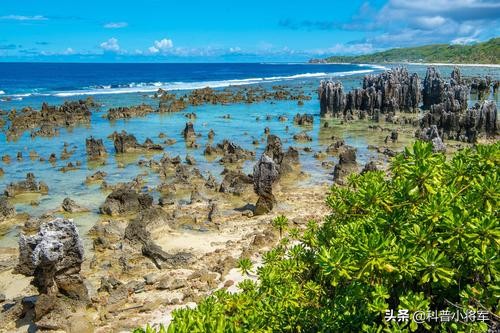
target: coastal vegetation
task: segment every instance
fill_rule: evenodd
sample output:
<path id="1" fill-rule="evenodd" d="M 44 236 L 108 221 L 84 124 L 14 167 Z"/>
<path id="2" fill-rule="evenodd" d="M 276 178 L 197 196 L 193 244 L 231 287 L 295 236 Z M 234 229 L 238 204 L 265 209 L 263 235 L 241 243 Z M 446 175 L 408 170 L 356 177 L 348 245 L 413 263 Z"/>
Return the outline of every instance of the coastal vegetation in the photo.
<path id="1" fill-rule="evenodd" d="M 160 332 L 411 332 L 419 331 L 445 332 L 486 332 L 499 319 L 500 267 L 499 251 L 500 233 L 498 204 L 500 197 L 500 142 L 463 149 L 447 159 L 444 154 L 433 152 L 431 144 L 418 141 L 393 158 L 388 172 L 374 171 L 350 175 L 346 186 L 334 185 L 326 199 L 332 213 L 321 223 L 310 221 L 303 232 L 290 234 L 283 228 L 283 238 L 278 245 L 263 256 L 263 265 L 257 269 L 258 281 L 245 280 L 239 284 L 240 293 L 230 293 L 223 289 L 201 301 L 195 309 L 182 308 L 174 311 L 173 319 L 168 328 L 161 328 Z M 408 309 L 410 315 L 419 311 L 430 313 L 435 310 L 453 314 L 481 311 L 484 320 L 460 318 L 448 322 L 392 320 L 386 314 Z M 149 326 L 134 332 L 156 332 Z"/>
<path id="2" fill-rule="evenodd" d="M 485 42 L 478 43 L 470 45 L 446 44 L 435 44 L 416 47 L 404 48 L 395 48 L 388 50 L 371 54 L 352 56 L 333 56 L 323 60 L 328 63 L 393 63 L 408 62 L 431 63 L 442 63 L 459 64 L 463 63 L 486 64 L 500 64 L 500 36 Z M 310 61 L 315 63 L 315 60 Z"/>

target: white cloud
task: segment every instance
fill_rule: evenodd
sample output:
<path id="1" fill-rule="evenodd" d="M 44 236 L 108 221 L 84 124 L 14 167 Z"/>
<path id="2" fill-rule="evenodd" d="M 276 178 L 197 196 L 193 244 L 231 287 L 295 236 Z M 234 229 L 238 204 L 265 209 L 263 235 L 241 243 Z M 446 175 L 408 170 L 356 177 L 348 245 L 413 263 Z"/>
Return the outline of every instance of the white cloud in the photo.
<path id="1" fill-rule="evenodd" d="M 229 53 L 238 53 L 242 51 L 243 50 L 239 47 L 230 47 L 229 49 Z"/>
<path id="2" fill-rule="evenodd" d="M 5 20 L 27 21 L 44 21 L 49 19 L 41 15 L 30 16 L 16 15 L 6 15 L 8 16 L 4 16 L 0 17 L 0 19 Z"/>
<path id="3" fill-rule="evenodd" d="M 105 51 L 111 52 L 115 52 L 115 53 L 120 51 L 120 47 L 117 39 L 115 38 L 111 38 L 106 41 L 100 44 L 100 47 Z"/>
<path id="4" fill-rule="evenodd" d="M 433 17 L 425 16 L 418 17 L 414 20 L 416 24 L 422 28 L 429 29 L 437 28 L 438 27 L 443 25 L 446 21 L 447 20 L 443 17 L 438 15 L 436 16 L 431 16 Z"/>
<path id="5" fill-rule="evenodd" d="M 114 29 L 124 28 L 128 26 L 128 23 L 126 22 L 109 22 L 111 23 L 106 23 L 103 28 Z"/>
<path id="6" fill-rule="evenodd" d="M 154 43 L 154 45 L 148 48 L 148 52 L 151 54 L 164 53 L 166 53 L 172 50 L 173 46 L 173 41 L 170 39 L 165 38 L 158 41 L 157 39 Z"/>
<path id="7" fill-rule="evenodd" d="M 464 45 L 474 43 L 479 41 L 478 39 L 471 37 L 460 37 L 462 38 L 457 38 L 451 41 L 451 44 L 455 44 Z"/>
<path id="8" fill-rule="evenodd" d="M 314 50 L 312 54 L 319 56 L 327 54 L 330 55 L 334 55 L 339 54 L 337 55 L 346 54 L 353 55 L 369 53 L 376 51 L 371 43 L 363 43 L 345 44 L 341 44 L 339 43 L 329 48 Z"/>
<path id="9" fill-rule="evenodd" d="M 63 52 L 62 54 L 67 55 L 71 55 L 76 53 L 74 49 L 70 47 L 68 48 L 64 51 Z"/>

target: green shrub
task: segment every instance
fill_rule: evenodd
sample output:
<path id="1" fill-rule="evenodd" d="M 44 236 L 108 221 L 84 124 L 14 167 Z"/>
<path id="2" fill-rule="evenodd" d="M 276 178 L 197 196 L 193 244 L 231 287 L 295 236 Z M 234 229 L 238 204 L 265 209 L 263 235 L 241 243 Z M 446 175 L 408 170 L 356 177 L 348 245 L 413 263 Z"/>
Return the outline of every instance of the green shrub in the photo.
<path id="1" fill-rule="evenodd" d="M 259 282 L 245 281 L 239 285 L 243 291 L 232 295 L 221 289 L 200 303 L 196 309 L 178 309 L 167 332 L 407 332 L 422 331 L 445 332 L 486 332 L 493 321 L 493 315 L 499 316 L 500 278 L 499 174 L 500 143 L 460 151 L 448 162 L 443 154 L 433 153 L 429 144 L 418 142 L 392 160 L 389 177 L 380 171 L 350 176 L 347 188 L 334 186 L 327 198 L 331 213 L 321 225 L 311 220 L 298 245 L 279 245 L 264 256 L 264 265 L 258 269 Z M 466 309 L 482 309 L 490 312 L 490 321 L 435 323 L 385 321 L 385 311 L 407 309 L 412 313 L 416 311 L 445 310 L 456 312 L 457 306 Z"/>

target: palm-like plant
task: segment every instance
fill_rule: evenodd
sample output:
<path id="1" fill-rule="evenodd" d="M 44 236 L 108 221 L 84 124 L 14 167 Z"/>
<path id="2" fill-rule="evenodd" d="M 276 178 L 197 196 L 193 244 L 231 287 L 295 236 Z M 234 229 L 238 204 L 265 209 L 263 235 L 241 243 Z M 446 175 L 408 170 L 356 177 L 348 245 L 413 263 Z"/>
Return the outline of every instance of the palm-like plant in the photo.
<path id="1" fill-rule="evenodd" d="M 282 240 L 283 232 L 288 226 L 289 222 L 287 217 L 283 215 L 280 215 L 273 219 L 272 222 L 273 227 L 279 230 L 280 238 Z"/>
<path id="2" fill-rule="evenodd" d="M 250 275 L 253 267 L 253 265 L 252 261 L 248 258 L 242 258 L 238 260 L 237 266 L 242 274 L 246 275 Z"/>

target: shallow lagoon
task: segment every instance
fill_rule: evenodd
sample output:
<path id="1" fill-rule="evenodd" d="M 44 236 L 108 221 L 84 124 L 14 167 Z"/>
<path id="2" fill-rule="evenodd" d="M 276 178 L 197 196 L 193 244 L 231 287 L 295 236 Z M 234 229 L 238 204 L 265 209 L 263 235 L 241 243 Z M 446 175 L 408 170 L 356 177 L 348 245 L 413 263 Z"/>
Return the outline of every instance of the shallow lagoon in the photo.
<path id="1" fill-rule="evenodd" d="M 255 150 L 258 157 L 265 147 L 264 128 L 269 127 L 272 133 L 282 137 L 285 148 L 290 145 L 300 148 L 311 147 L 314 152 L 325 149 L 332 134 L 343 139 L 358 150 L 358 162 L 363 163 L 380 155 L 375 151 L 367 149 L 367 145 L 381 145 L 388 132 L 366 131 L 367 122 L 341 125 L 338 120 L 329 120 L 331 127 L 325 129 L 319 115 L 319 103 L 316 94 L 319 78 L 307 78 L 268 83 L 262 86 L 269 88 L 273 85 L 282 84 L 302 88 L 306 94 L 313 96 L 311 100 L 305 101 L 303 106 L 298 106 L 296 101 L 278 101 L 247 104 L 189 106 L 184 112 L 168 114 L 152 114 L 145 117 L 111 122 L 103 118 L 109 107 L 135 105 L 146 102 L 156 108 L 158 101 L 143 93 L 136 93 L 109 95 L 94 95 L 95 100 L 103 105 L 99 110 L 93 110 L 91 126 L 82 126 L 67 130 L 62 128 L 59 136 L 51 138 L 31 138 L 28 131 L 15 141 L 7 141 L 4 132 L 0 133 L 0 156 L 9 154 L 13 162 L 0 164 L 5 173 L 0 179 L 0 191 L 10 182 L 23 180 L 28 172 L 33 172 L 39 180 L 45 181 L 49 187 L 49 196 L 23 195 L 12 200 L 18 212 L 25 212 L 35 217 L 59 207 L 65 197 L 71 197 L 81 205 L 91 208 L 91 212 L 72 216 L 80 228 L 81 233 L 85 235 L 99 217 L 97 211 L 108 193 L 101 190 L 98 184 L 84 185 L 85 178 L 99 169 L 107 173 L 106 181 L 111 184 L 130 181 L 139 174 L 144 174 L 146 185 L 145 191 L 151 191 L 156 200 L 160 196 L 154 189 L 159 183 L 158 175 L 145 168 L 138 167 L 137 162 L 142 158 L 161 158 L 163 152 L 158 154 L 115 156 L 113 142 L 106 137 L 115 131 L 124 130 L 135 135 L 140 143 L 149 137 L 156 143 L 164 142 L 158 136 L 161 131 L 168 137 L 178 141 L 174 144 L 166 147 L 164 152 L 173 157 L 179 155 L 183 160 L 187 153 L 196 159 L 198 167 L 205 176 L 209 171 L 220 180 L 220 174 L 224 167 L 215 160 L 207 160 L 203 154 L 205 144 L 216 144 L 226 138 L 247 149 Z M 324 160 L 315 159 L 312 153 L 307 153 L 300 149 L 301 168 L 310 176 L 300 181 L 299 186 L 306 186 L 332 181 L 331 171 L 320 166 Z M 103 140 L 109 155 L 104 166 L 86 162 L 85 139 L 91 135 Z M 65 100 L 78 99 L 78 97 L 65 98 L 53 97 L 48 98 L 36 97 L 0 103 L 0 108 L 4 110 L 26 106 L 40 107 L 42 100 L 47 100 L 52 104 L 60 104 Z M 192 121 L 196 132 L 202 135 L 197 140 L 200 149 L 188 149 L 181 134 L 186 121 Z M 489 75 L 500 80 L 500 68 L 466 67 L 461 69 L 463 76 Z M 298 113 L 310 113 L 314 115 L 314 124 L 311 128 L 293 125 L 293 116 Z M 0 240 L 0 247 L 15 247 L 19 229 L 13 226 Z M 340 77 L 346 90 L 361 86 L 363 75 Z M 54 165 L 29 158 L 29 153 L 32 149 L 47 160 L 51 153 L 56 153 L 58 160 Z M 306 129 L 314 141 L 303 143 L 294 141 L 291 136 Z M 64 173 L 58 170 L 68 163 L 77 161 L 82 163 L 78 170 Z M 64 143 L 68 143 L 68 150 L 75 149 L 74 154 L 67 160 L 59 159 Z M 425 75 L 426 66 L 408 66 L 410 72 L 416 71 L 422 79 Z M 413 139 L 408 135 L 400 135 L 400 142 L 393 147 L 408 143 Z M 251 173 L 255 160 L 244 163 L 244 171 Z M 444 77 L 449 76 L 452 66 L 439 67 Z M 212 143 L 208 140 L 207 134 L 211 128 L 217 133 Z M 184 115 L 195 111 L 197 119 L 188 120 Z M 18 151 L 23 153 L 23 161 L 15 160 Z M 277 120 L 282 114 L 289 119 L 285 123 Z M 39 206 L 29 205 L 32 200 L 39 201 Z M 494 99 L 499 106 L 499 95 L 491 95 Z M 262 142 L 256 146 L 251 143 L 256 139 Z M 475 96 L 471 96 L 470 104 L 476 103 Z M 329 156 L 325 160 L 336 161 L 335 157 Z M 229 113 L 230 119 L 222 118 Z M 266 120 L 267 115 L 271 115 L 271 120 Z"/>

